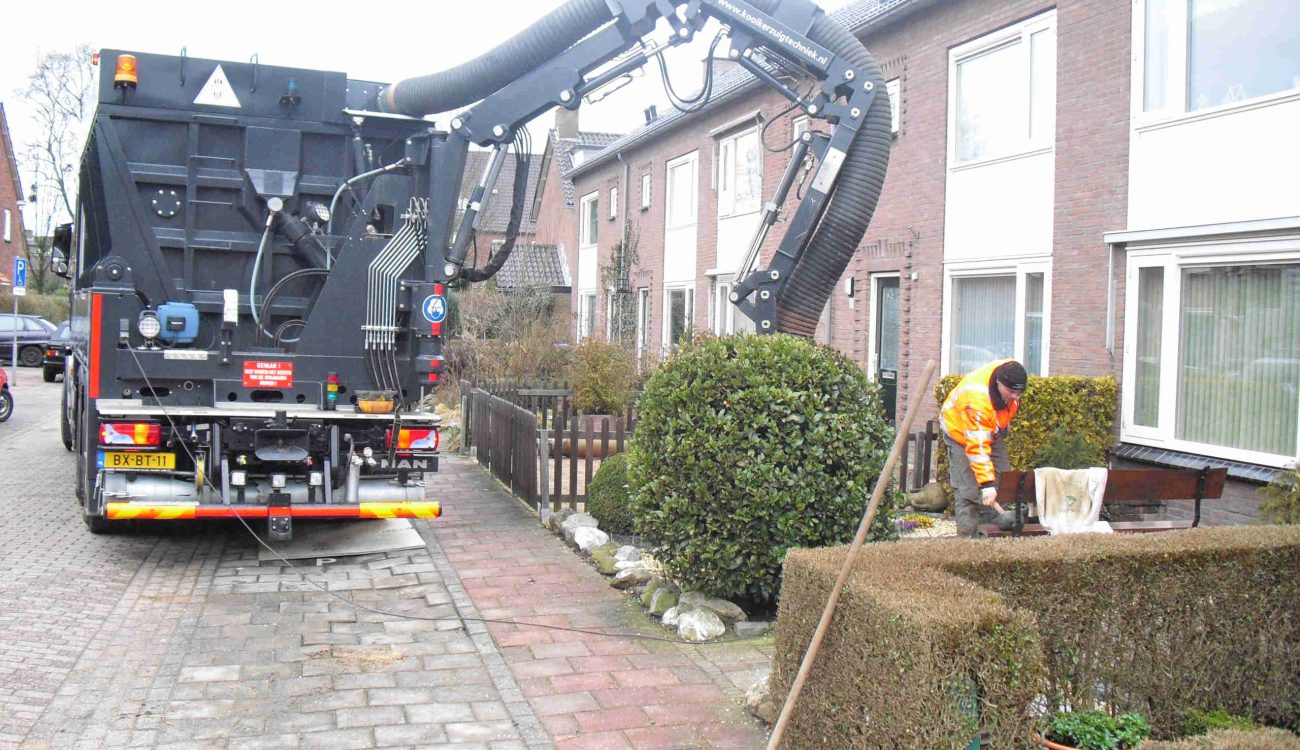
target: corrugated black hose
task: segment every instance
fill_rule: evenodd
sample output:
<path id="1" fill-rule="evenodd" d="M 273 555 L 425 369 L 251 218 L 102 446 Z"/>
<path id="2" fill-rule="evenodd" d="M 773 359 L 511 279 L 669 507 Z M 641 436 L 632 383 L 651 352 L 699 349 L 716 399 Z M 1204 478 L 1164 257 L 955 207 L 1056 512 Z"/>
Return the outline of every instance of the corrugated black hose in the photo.
<path id="1" fill-rule="evenodd" d="M 877 94 L 848 153 L 821 220 L 795 268 L 778 303 L 777 330 L 811 337 L 824 307 L 867 229 L 883 186 L 892 141 L 890 107 L 881 68 L 854 35 L 824 14 L 817 15 L 809 34 L 810 39 L 846 59 L 874 85 Z M 381 96 L 381 105 L 387 110 L 417 116 L 446 111 L 478 101 L 548 61 L 612 19 L 609 7 L 603 0 L 571 0 L 551 14 L 498 47 L 458 67 L 430 75 L 404 80 L 388 88 Z M 751 0 L 755 6 L 767 13 L 773 12 L 781 0 Z"/>

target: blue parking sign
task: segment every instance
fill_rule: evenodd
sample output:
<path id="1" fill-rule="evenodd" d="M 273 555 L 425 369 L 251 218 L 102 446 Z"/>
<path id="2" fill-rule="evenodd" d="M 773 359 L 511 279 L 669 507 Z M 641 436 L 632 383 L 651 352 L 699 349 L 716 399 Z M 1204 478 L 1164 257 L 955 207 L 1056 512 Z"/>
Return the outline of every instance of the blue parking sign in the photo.
<path id="1" fill-rule="evenodd" d="M 14 289 L 25 289 L 26 283 L 27 261 L 23 258 L 15 258 L 14 262 L 13 281 Z"/>

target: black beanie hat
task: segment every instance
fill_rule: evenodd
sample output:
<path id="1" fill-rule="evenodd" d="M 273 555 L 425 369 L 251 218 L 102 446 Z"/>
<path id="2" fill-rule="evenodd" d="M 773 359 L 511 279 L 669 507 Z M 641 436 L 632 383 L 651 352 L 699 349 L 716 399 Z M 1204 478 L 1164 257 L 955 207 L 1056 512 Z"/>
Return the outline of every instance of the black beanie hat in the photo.
<path id="1" fill-rule="evenodd" d="M 1027 386 L 1027 373 L 1023 365 L 1013 360 L 1000 365 L 994 372 L 995 381 L 1001 383 L 1011 389 L 1022 392 Z"/>

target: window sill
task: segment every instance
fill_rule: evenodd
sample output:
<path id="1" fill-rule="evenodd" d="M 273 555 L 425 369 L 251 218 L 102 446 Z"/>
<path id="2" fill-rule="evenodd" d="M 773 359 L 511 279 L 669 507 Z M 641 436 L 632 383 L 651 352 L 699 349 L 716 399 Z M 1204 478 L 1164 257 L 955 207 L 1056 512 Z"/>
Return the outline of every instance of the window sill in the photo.
<path id="1" fill-rule="evenodd" d="M 1020 160 L 1053 153 L 1054 149 L 1054 144 L 1015 153 L 965 162 L 950 167 L 948 171 L 954 173 Z M 951 160 L 956 161 L 956 157 L 950 154 Z"/>
<path id="2" fill-rule="evenodd" d="M 1114 456 L 1144 463 L 1175 468 L 1192 468 L 1197 469 L 1207 466 L 1214 468 L 1227 468 L 1229 478 L 1260 484 L 1268 484 L 1283 473 L 1283 469 L 1267 466 L 1223 459 L 1161 448 L 1130 443 L 1122 443 L 1111 452 Z"/>
<path id="3" fill-rule="evenodd" d="M 1178 126 L 1252 110 L 1260 109 L 1300 100 L 1300 88 L 1263 96 L 1241 102 L 1234 102 L 1188 112 L 1168 114 L 1164 113 L 1142 114 L 1135 117 L 1134 130 L 1140 133 Z"/>

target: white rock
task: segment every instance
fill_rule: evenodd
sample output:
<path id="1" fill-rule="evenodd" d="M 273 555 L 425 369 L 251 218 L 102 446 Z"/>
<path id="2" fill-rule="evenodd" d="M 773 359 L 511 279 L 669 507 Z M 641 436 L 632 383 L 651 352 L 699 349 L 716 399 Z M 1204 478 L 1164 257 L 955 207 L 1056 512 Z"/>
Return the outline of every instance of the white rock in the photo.
<path id="1" fill-rule="evenodd" d="M 579 512 L 571 515 L 565 519 L 562 524 L 563 528 L 567 529 L 581 527 L 598 527 L 598 522 L 594 517 L 587 513 L 583 512 Z"/>
<path id="2" fill-rule="evenodd" d="M 772 626 L 771 621 L 763 621 L 741 622 L 739 621 L 734 623 L 733 628 L 738 637 L 748 637 L 761 635 L 768 632 Z"/>
<path id="3" fill-rule="evenodd" d="M 709 610 L 699 609 L 686 612 L 680 617 L 678 623 L 678 634 L 682 639 L 693 642 L 700 642 L 712 640 L 726 633 L 726 627 L 718 615 Z"/>
<path id="4" fill-rule="evenodd" d="M 616 570 L 622 570 L 638 568 L 644 569 L 645 565 L 643 561 L 637 560 L 635 561 L 616 561 L 614 564 Z"/>
<path id="5" fill-rule="evenodd" d="M 641 553 L 635 546 L 625 545 L 618 549 L 615 555 L 615 560 L 620 562 L 629 561 L 641 561 Z"/>
<path id="6" fill-rule="evenodd" d="M 682 606 L 710 610 L 722 618 L 729 621 L 741 621 L 747 618 L 745 612 L 737 605 L 724 599 L 709 596 L 700 592 L 687 592 L 682 594 L 680 599 Z"/>
<path id="7" fill-rule="evenodd" d="M 610 584 L 613 588 L 625 589 L 645 583 L 649 581 L 651 577 L 651 573 L 644 568 L 633 568 L 621 571 L 615 575 Z"/>
<path id="8" fill-rule="evenodd" d="M 609 535 L 597 528 L 589 527 L 580 527 L 574 530 L 574 542 L 583 552 L 588 552 L 609 542 Z"/>
<path id="9" fill-rule="evenodd" d="M 661 622 L 664 627 L 670 629 L 676 629 L 682 612 L 680 608 L 675 606 L 667 610 L 663 613 Z"/>

